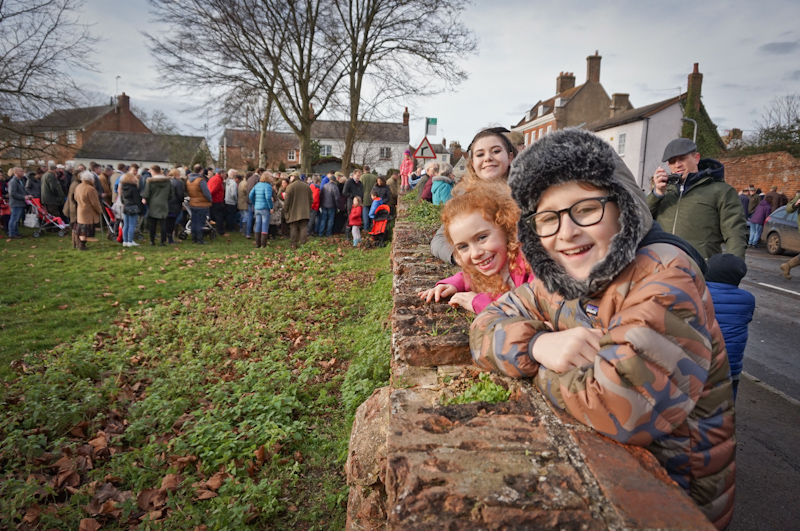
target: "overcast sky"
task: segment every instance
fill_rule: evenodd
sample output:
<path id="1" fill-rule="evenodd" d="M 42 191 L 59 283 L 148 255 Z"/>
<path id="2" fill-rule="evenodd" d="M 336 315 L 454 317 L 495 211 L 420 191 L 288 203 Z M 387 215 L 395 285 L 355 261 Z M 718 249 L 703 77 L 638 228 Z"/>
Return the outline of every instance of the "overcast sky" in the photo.
<path id="1" fill-rule="evenodd" d="M 465 146 L 476 132 L 487 125 L 514 125 L 535 102 L 554 96 L 557 75 L 562 71 L 574 71 L 577 85 L 586 81 L 586 58 L 597 50 L 602 57 L 601 82 L 608 93 L 628 93 L 635 108 L 666 99 L 686 90 L 687 77 L 696 62 L 703 75 L 703 102 L 721 132 L 734 127 L 749 131 L 773 98 L 800 90 L 800 0 L 719 0 L 658 2 L 649 0 L 619 0 L 610 4 L 581 0 L 538 1 L 534 0 L 478 0 L 465 8 L 462 20 L 480 39 L 478 55 L 466 57 L 463 63 L 470 76 L 456 91 L 419 101 L 410 101 L 387 111 L 399 120 L 406 104 L 411 112 L 411 143 L 416 145 L 423 137 L 424 117 L 437 117 L 440 131 L 431 141 L 458 140 Z M 130 94 L 132 103 L 148 111 L 161 109 L 177 122 L 185 134 L 203 134 L 203 119 L 179 111 L 189 98 L 163 89 L 141 31 L 168 30 L 168 25 L 151 20 L 147 0 L 86 0 L 84 20 L 96 24 L 93 31 L 104 39 L 94 57 L 99 73 L 82 76 L 88 88 L 109 96 L 115 93 L 118 75 L 119 90 Z"/>

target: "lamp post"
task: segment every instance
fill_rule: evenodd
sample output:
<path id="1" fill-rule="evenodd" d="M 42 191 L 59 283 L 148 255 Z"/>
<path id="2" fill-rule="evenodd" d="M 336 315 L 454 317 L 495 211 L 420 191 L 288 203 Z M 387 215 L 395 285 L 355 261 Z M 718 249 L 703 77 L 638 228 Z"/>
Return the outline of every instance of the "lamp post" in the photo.
<path id="1" fill-rule="evenodd" d="M 680 119 L 683 122 L 692 123 L 694 126 L 693 141 L 696 145 L 697 129 L 698 126 L 697 123 L 694 119 L 684 117 Z"/>

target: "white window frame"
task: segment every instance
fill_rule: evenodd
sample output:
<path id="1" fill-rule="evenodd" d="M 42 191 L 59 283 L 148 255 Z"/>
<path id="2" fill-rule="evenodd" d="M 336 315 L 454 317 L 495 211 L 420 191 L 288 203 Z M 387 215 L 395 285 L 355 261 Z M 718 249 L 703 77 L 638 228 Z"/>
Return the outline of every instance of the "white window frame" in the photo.
<path id="1" fill-rule="evenodd" d="M 547 126 L 546 133 L 547 134 L 551 133 L 552 129 L 552 124 L 548 124 Z"/>
<path id="2" fill-rule="evenodd" d="M 617 152 L 620 157 L 624 157 L 625 153 L 626 141 L 626 132 L 621 132 L 618 136 Z"/>
<path id="3" fill-rule="evenodd" d="M 51 145 L 56 143 L 58 137 L 58 133 L 56 132 L 47 132 L 45 133 L 45 137 L 46 139 L 48 144 L 52 144 Z"/>
<path id="4" fill-rule="evenodd" d="M 292 149 L 293 150 L 288 150 L 287 157 L 287 161 L 290 162 L 296 162 L 297 160 L 297 151 Z"/>
<path id="5" fill-rule="evenodd" d="M 34 141 L 33 137 L 30 135 L 26 135 L 26 141 L 25 139 L 26 146 L 30 146 L 33 145 Z"/>
<path id="6" fill-rule="evenodd" d="M 380 147 L 379 150 L 379 156 L 380 160 L 391 160 L 392 156 L 392 152 L 391 147 Z"/>
<path id="7" fill-rule="evenodd" d="M 77 144 L 77 131 L 73 130 L 68 130 L 67 133 L 67 143 L 70 144 Z"/>
<path id="8" fill-rule="evenodd" d="M 320 145 L 320 157 L 330 157 L 332 154 L 332 146 L 328 145 Z"/>

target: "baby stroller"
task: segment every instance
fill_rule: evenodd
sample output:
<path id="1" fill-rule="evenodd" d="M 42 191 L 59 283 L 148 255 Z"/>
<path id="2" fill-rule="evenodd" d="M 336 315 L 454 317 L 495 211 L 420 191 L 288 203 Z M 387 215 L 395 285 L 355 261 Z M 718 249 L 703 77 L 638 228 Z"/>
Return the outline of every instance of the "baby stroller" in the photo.
<path id="1" fill-rule="evenodd" d="M 390 207 L 387 205 L 381 205 L 376 210 L 374 214 L 372 229 L 369 233 L 376 245 L 381 247 L 384 246 L 388 238 L 387 233 L 387 227 L 390 216 Z"/>
<path id="2" fill-rule="evenodd" d="M 112 241 L 122 242 L 122 219 L 118 219 L 110 205 L 104 201 L 101 201 L 102 205 L 102 215 L 104 223 L 108 226 L 108 233 L 107 238 Z M 143 232 L 137 227 L 134 232 L 134 239 L 137 241 L 141 241 L 145 238 Z"/>
<path id="3" fill-rule="evenodd" d="M 182 240 L 186 240 L 191 234 L 191 229 L 192 215 L 191 210 L 187 205 L 188 202 L 184 202 L 183 208 L 186 213 L 186 221 L 182 223 L 179 229 L 177 229 L 177 237 Z M 212 225 L 209 220 L 207 215 L 203 228 L 203 233 L 204 237 L 207 237 L 212 240 L 216 238 L 217 232 L 213 225 Z"/>
<path id="4" fill-rule="evenodd" d="M 41 236 L 42 232 L 46 230 L 57 230 L 60 237 L 66 236 L 68 227 L 61 217 L 51 215 L 43 206 L 39 198 L 34 198 L 27 201 L 29 208 L 28 214 L 35 214 L 38 222 L 32 237 L 37 238 Z"/>

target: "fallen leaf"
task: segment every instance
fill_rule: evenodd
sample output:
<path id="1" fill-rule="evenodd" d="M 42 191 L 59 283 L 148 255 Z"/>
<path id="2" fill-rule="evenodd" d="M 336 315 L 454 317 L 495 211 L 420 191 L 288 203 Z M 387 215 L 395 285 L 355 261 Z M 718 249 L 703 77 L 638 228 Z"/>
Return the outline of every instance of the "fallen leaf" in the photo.
<path id="1" fill-rule="evenodd" d="M 38 521 L 40 517 L 41 513 L 41 509 L 36 503 L 25 509 L 25 515 L 22 521 L 28 524 L 35 525 Z"/>
<path id="2" fill-rule="evenodd" d="M 90 518 L 86 518 L 81 520 L 79 524 L 79 531 L 97 531 L 101 529 L 101 525 L 94 519 Z"/>
<path id="3" fill-rule="evenodd" d="M 261 445 L 254 453 L 257 461 L 259 465 L 263 464 L 264 463 L 266 451 L 264 445 Z"/>
<path id="4" fill-rule="evenodd" d="M 217 493 L 210 490 L 203 489 L 199 489 L 195 492 L 197 500 L 205 500 L 213 498 L 218 496 Z"/>
<path id="5" fill-rule="evenodd" d="M 157 279 L 155 282 L 158 284 L 166 284 L 167 282 L 166 280 L 162 279 Z"/>
<path id="6" fill-rule="evenodd" d="M 166 490 L 170 490 L 172 491 L 176 490 L 183 481 L 184 478 L 178 474 L 167 474 L 162 481 L 161 488 Z"/>
<path id="7" fill-rule="evenodd" d="M 206 481 L 206 486 L 213 491 L 217 491 L 221 486 L 223 482 L 230 475 L 224 472 L 219 472 L 214 474 L 210 479 Z"/>
<path id="8" fill-rule="evenodd" d="M 70 307 L 69 306 L 68 304 L 64 304 L 59 306 L 58 307 L 59 310 L 64 310 Z"/>
<path id="9" fill-rule="evenodd" d="M 145 259 L 145 257 L 140 255 L 141 256 L 137 256 L 136 255 L 135 260 L 140 261 L 146 260 Z"/>
<path id="10" fill-rule="evenodd" d="M 138 285 L 137 287 L 140 289 L 144 290 L 145 288 L 146 290 L 146 286 L 144 285 Z"/>

